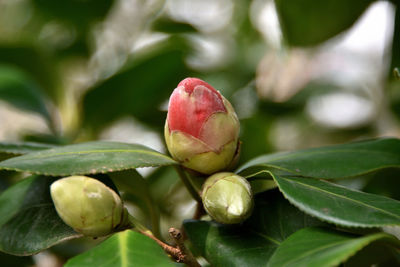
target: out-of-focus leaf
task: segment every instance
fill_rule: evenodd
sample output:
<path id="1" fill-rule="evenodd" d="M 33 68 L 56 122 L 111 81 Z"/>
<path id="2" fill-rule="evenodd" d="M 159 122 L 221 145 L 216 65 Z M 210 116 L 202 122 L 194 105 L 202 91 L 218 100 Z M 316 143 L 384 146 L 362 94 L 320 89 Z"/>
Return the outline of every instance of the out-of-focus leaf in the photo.
<path id="1" fill-rule="evenodd" d="M 129 230 L 127 230 L 116 234 L 92 249 L 69 260 L 65 266 L 68 267 L 85 267 L 90 266 L 113 267 L 131 267 L 154 266 L 167 266 L 171 267 L 175 266 L 158 244 L 150 238 L 136 232 Z"/>
<path id="2" fill-rule="evenodd" d="M 350 189 L 328 182 L 311 178 L 299 177 L 281 177 L 273 175 L 274 179 L 280 190 L 289 201 L 303 211 L 322 220 L 339 225 L 349 227 L 379 227 L 395 225 L 400 225 L 400 201 L 378 195 L 366 193 Z"/>
<path id="3" fill-rule="evenodd" d="M 108 12 L 113 3 L 113 0 L 87 0 L 83 1 L 79 0 L 73 0 L 58 2 L 53 1 L 49 0 L 34 0 L 33 2 L 36 9 L 43 14 L 53 19 L 66 21 L 74 24 L 79 27 L 87 27 L 89 23 L 93 21 L 101 18 L 105 16 Z"/>
<path id="4" fill-rule="evenodd" d="M 315 148 L 290 152 L 270 154 L 258 157 L 246 163 L 237 170 L 242 176 L 252 176 L 259 172 L 267 170 L 275 170 L 272 172 L 282 171 L 291 173 L 300 176 L 330 179 L 359 176 L 387 168 L 400 168 L 400 140 L 393 138 L 383 138 L 345 144 Z"/>
<path id="5" fill-rule="evenodd" d="M 191 242 L 197 251 L 203 256 L 214 266 L 265 266 L 271 256 L 279 245 L 291 234 L 304 227 L 322 225 L 323 223 L 305 214 L 290 204 L 282 196 L 278 191 L 272 191 L 257 196 L 255 200 L 256 205 L 252 216 L 242 225 L 224 225 L 211 222 L 190 220 L 184 222 L 185 230 Z"/>
<path id="6" fill-rule="evenodd" d="M 41 89 L 53 100 L 57 102 L 60 96 L 59 87 L 57 84 L 59 78 L 58 73 L 53 60 L 49 55 L 34 47 L 20 44 L 14 44 L 6 45 L 2 44 L 0 47 L 0 63 L 17 67 L 23 72 L 28 74 L 37 84 L 37 89 Z"/>
<path id="7" fill-rule="evenodd" d="M 275 0 L 275 2 L 281 26 L 284 36 L 290 45 L 299 46 L 308 46 L 318 44 L 338 34 L 352 26 L 373 0 L 355 0 L 351 1 L 341 0 L 327 0 L 323 1 L 309 0 L 294 1 L 284 0 Z"/>
<path id="8" fill-rule="evenodd" d="M 50 115 L 46 107 L 45 99 L 42 94 L 43 90 L 38 89 L 37 84 L 32 80 L 24 73 L 18 69 L 8 66 L 0 65 L 0 99 L 1 99 L 18 108 L 26 111 L 38 113 L 39 114 L 49 121 L 51 121 Z"/>
<path id="9" fill-rule="evenodd" d="M 3 266 L 10 266 L 29 267 L 34 265 L 34 263 L 31 257 L 20 257 L 0 252 L 0 262 L 1 262 Z"/>
<path id="10" fill-rule="evenodd" d="M 160 217 L 158 209 L 150 193 L 149 187 L 147 181 L 135 170 L 126 170 L 122 171 L 109 173 L 109 175 L 119 189 L 130 196 L 132 196 L 142 201 L 144 205 L 142 208 L 144 212 L 149 216 L 152 228 L 150 229 L 156 236 L 160 236 L 159 233 L 159 223 Z"/>
<path id="11" fill-rule="evenodd" d="M 390 169 L 385 169 L 375 173 L 371 174 L 366 184 L 363 186 L 362 191 L 375 194 L 381 195 L 399 200 L 400 200 L 400 190 L 399 192 L 400 184 L 399 173 L 397 169 L 393 169 L 389 168 Z"/>
<path id="12" fill-rule="evenodd" d="M 98 130 L 120 117 L 126 115 L 131 115 L 137 118 L 143 122 L 161 129 L 164 124 L 166 114 L 159 110 L 160 105 L 167 99 L 179 82 L 186 76 L 187 70 L 184 62 L 182 45 L 178 42 L 171 41 L 164 46 L 160 47 L 149 56 L 141 60 L 135 60 L 121 72 L 117 74 L 100 84 L 89 90 L 84 97 L 84 126 L 93 128 Z"/>
<path id="13" fill-rule="evenodd" d="M 258 114 L 257 115 L 241 120 L 241 134 L 240 138 L 243 142 L 240 149 L 240 162 L 244 162 L 248 161 L 252 158 L 256 157 L 257 155 L 261 155 L 267 153 L 271 151 L 271 146 L 268 139 L 268 131 L 270 128 L 270 124 L 265 122 L 270 121 L 269 117 Z"/>
<path id="14" fill-rule="evenodd" d="M 7 253 L 21 256 L 33 254 L 65 240 L 81 236 L 62 221 L 55 210 L 50 194 L 50 185 L 55 179 L 43 176 L 31 176 L 14 185 L 0 195 L 0 250 Z"/>
<path id="15" fill-rule="evenodd" d="M 348 267 L 371 266 L 400 266 L 400 252 L 393 246 L 387 243 L 381 242 L 377 241 L 369 244 L 369 245 L 365 247 L 355 255 L 350 258 L 344 263 L 344 267 Z"/>
<path id="16" fill-rule="evenodd" d="M 400 247 L 400 242 L 392 236 L 385 233 L 377 233 L 359 237 L 335 231 L 319 228 L 306 228 L 296 232 L 285 240 L 274 253 L 267 265 L 269 267 L 288 266 L 286 267 L 304 266 L 315 267 L 336 266 L 345 261 L 361 249 L 366 246 L 375 241 L 383 239 L 388 239 L 393 242 L 397 242 Z"/>
<path id="17" fill-rule="evenodd" d="M 31 153 L 0 162 L 0 169 L 23 171 L 39 174 L 61 176 L 83 174 L 89 174 L 104 173 L 143 167 L 151 167 L 177 164 L 174 160 L 167 156 L 141 145 L 124 143 L 101 141 L 91 142 L 57 147 L 50 149 Z"/>
<path id="18" fill-rule="evenodd" d="M 152 29 L 155 31 L 168 33 L 172 34 L 187 33 L 194 33 L 198 31 L 191 25 L 187 23 L 175 21 L 169 18 L 164 17 L 160 17 L 152 23 Z"/>

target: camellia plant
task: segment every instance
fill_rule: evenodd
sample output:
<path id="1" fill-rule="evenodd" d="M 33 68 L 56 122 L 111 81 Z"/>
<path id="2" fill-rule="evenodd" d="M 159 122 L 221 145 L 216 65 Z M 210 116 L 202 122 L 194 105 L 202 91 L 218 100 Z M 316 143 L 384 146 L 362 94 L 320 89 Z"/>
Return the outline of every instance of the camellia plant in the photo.
<path id="1" fill-rule="evenodd" d="M 217 266 L 333 266 L 345 262 L 351 263 L 358 253 L 367 253 L 373 245 L 384 248 L 383 261 L 395 264 L 398 259 L 400 243 L 398 239 L 400 220 L 400 201 L 383 196 L 359 191 L 337 184 L 341 179 L 360 177 L 388 170 L 397 171 L 400 165 L 400 139 L 384 138 L 285 153 L 261 155 L 236 168 L 235 163 L 239 155 L 239 121 L 230 103 L 208 83 L 196 78 L 187 78 L 180 83 L 171 95 L 165 127 L 165 140 L 172 158 L 141 145 L 135 144 L 99 141 L 52 147 L 41 146 L 30 143 L 18 145 L 3 143 L 1 149 L 9 158 L 0 163 L 1 170 L 33 173 L 3 192 L 0 197 L 0 247 L 3 252 L 22 256 L 38 253 L 68 239 L 85 237 L 105 239 L 96 246 L 69 260 L 65 266 L 174 266 L 173 261 L 191 266 L 200 266 L 202 256 L 211 264 Z M 166 242 L 156 228 L 158 223 L 148 226 L 127 210 L 120 192 L 133 190 L 140 175 L 132 169 L 157 166 L 173 166 L 198 206 L 192 218 L 184 221 L 181 228 L 169 228 L 170 242 Z"/>
<path id="2" fill-rule="evenodd" d="M 379 43 L 385 53 L 377 54 L 329 51 L 345 31 L 351 28 L 368 8 L 383 1 L 316 0 L 232 1 L 133 1 L 93 0 L 77 1 L 26 0 L 0 2 L 0 266 L 43 266 L 41 261 L 52 262 L 54 266 L 79 267 L 205 266 L 228 267 L 257 267 L 400 266 L 400 12 L 398 0 L 384 1 L 394 26 L 375 31 L 389 33 Z M 271 20 L 275 11 L 280 23 Z"/>

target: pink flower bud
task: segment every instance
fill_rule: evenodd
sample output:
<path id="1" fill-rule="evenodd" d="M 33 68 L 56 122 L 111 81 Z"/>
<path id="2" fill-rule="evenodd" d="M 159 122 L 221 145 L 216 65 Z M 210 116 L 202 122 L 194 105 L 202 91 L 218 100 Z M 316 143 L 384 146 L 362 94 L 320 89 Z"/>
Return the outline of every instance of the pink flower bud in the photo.
<path id="1" fill-rule="evenodd" d="M 168 149 L 174 159 L 182 163 L 183 166 L 201 173 L 210 174 L 226 169 L 232 162 L 236 155 L 238 143 L 238 138 L 240 127 L 236 114 L 231 105 L 220 93 L 207 83 L 197 78 L 186 78 L 178 84 L 178 86 L 173 92 L 170 98 L 167 118 L 165 126 L 165 137 Z"/>

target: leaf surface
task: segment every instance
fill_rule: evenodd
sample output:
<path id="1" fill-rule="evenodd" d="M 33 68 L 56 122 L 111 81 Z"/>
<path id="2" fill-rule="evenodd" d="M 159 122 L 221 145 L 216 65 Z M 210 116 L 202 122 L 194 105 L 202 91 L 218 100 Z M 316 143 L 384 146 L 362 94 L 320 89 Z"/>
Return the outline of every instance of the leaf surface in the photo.
<path id="1" fill-rule="evenodd" d="M 213 266 L 265 266 L 271 256 L 279 245 L 291 234 L 304 227 L 310 226 L 323 225 L 323 223 L 305 214 L 293 206 L 286 200 L 282 196 L 276 189 L 256 196 L 256 205 L 252 215 L 243 225 L 224 225 L 213 222 L 199 221 L 184 221 L 185 230 L 196 251 L 206 258 Z"/>
<path id="2" fill-rule="evenodd" d="M 377 233 L 359 237 L 352 235 L 326 229 L 320 228 L 305 228 L 298 231 L 285 240 L 275 252 L 271 258 L 267 266 L 272 267 L 285 266 L 289 267 L 302 266 L 315 267 L 336 266 L 345 261 L 364 247 L 377 240 L 387 239 L 393 242 L 400 244 L 393 236 L 383 233 Z"/>
<path id="3" fill-rule="evenodd" d="M 394 225 L 400 225 L 400 201 L 382 196 L 349 189 L 339 185 L 324 181 L 310 178 L 298 177 L 282 177 L 274 175 L 274 179 L 284 196 L 293 204 L 303 211 L 322 220 L 342 226 L 353 227 L 380 227 Z"/>
<path id="4" fill-rule="evenodd" d="M 81 236 L 63 222 L 58 215 L 54 207 L 50 194 L 50 185 L 55 179 L 43 176 L 31 176 L 14 185 L 0 195 L 0 250 L 7 253 L 21 256 L 30 255 L 38 252 L 65 240 Z"/>
<path id="5" fill-rule="evenodd" d="M 280 172 L 285 172 L 293 174 L 297 176 L 302 176 L 329 179 L 334 179 L 358 176 L 388 168 L 396 168 L 400 171 L 400 140 L 395 138 L 384 138 L 365 141 L 322 147 L 296 151 L 264 155 L 251 160 L 239 168 L 237 172 L 244 176 L 252 176 L 263 171 L 270 170 L 275 173 Z"/>
<path id="6" fill-rule="evenodd" d="M 59 176 L 104 173 L 135 168 L 160 166 L 177 164 L 174 160 L 169 157 L 144 146 L 135 144 L 102 141 L 84 143 L 57 147 L 51 149 L 40 151 L 9 159 L 0 163 L 0 169 L 30 172 L 31 173 Z"/>
<path id="7" fill-rule="evenodd" d="M 341 0 L 327 0 L 323 1 L 307 0 L 296 1 L 280 0 L 275 0 L 275 2 L 282 30 L 285 37 L 289 44 L 296 46 L 308 46 L 318 44 L 338 34 L 352 26 L 353 24 L 373 1 L 369 0 L 355 0 L 351 1 Z"/>
<path id="8" fill-rule="evenodd" d="M 65 266 L 68 267 L 85 267 L 89 266 L 106 267 L 134 267 L 151 266 L 170 267 L 175 266 L 157 243 L 149 238 L 139 233 L 129 230 L 128 230 L 115 234 L 97 246 L 92 249 L 69 260 Z"/>

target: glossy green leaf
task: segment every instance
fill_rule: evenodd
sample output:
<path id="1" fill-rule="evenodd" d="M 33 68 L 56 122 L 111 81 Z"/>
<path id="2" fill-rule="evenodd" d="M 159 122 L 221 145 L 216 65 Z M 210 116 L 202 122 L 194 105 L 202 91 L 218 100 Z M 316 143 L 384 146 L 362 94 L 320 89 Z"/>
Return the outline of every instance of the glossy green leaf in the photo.
<path id="1" fill-rule="evenodd" d="M 400 201 L 378 195 L 366 193 L 349 189 L 335 184 L 320 180 L 310 178 L 298 177 L 280 177 L 274 174 L 274 179 L 280 190 L 289 201 L 303 211 L 322 220 L 339 225 L 350 227 L 378 227 L 394 225 L 400 225 Z"/>
<path id="2" fill-rule="evenodd" d="M 0 250 L 7 253 L 17 255 L 30 255 L 38 252 L 65 240 L 81 236 L 60 219 L 55 209 L 50 196 L 49 187 L 55 178 L 40 176 L 31 176 L 14 185 L 0 195 Z"/>
<path id="3" fill-rule="evenodd" d="M 158 109 L 168 98 L 181 79 L 185 78 L 187 70 L 184 63 L 183 50 L 181 42 L 175 41 L 165 42 L 165 45 L 158 47 L 148 55 L 129 63 L 123 70 L 102 83 L 89 90 L 84 97 L 83 108 L 84 106 L 84 125 L 98 130 L 117 119 L 123 116 L 131 115 L 145 123 L 160 129 L 163 127 L 166 114 Z M 107 102 L 106 106 L 98 104 Z"/>
<path id="4" fill-rule="evenodd" d="M 196 251 L 206 258 L 213 266 L 265 266 L 271 256 L 279 245 L 291 234 L 304 227 L 311 226 L 322 225 L 323 223 L 303 213 L 285 200 L 279 192 L 275 190 L 257 196 L 255 200 L 256 205 L 252 216 L 243 225 L 223 225 L 212 222 L 200 221 L 184 221 L 184 227 L 187 234 Z"/>
<path id="5" fill-rule="evenodd" d="M 39 114 L 49 121 L 51 120 L 50 115 L 46 107 L 46 103 L 42 94 L 43 90 L 38 89 L 38 85 L 32 80 L 24 73 L 20 70 L 14 67 L 4 66 L 0 66 L 0 99 L 5 101 L 14 106 L 25 111 L 34 112 Z"/>
<path id="6" fill-rule="evenodd" d="M 108 239 L 92 249 L 69 260 L 65 266 L 66 267 L 85 267 L 89 266 L 106 267 L 119 267 L 166 266 L 175 266 L 158 244 L 150 238 L 136 232 L 129 230 L 127 230 L 122 232 L 115 234 Z"/>
<path id="7" fill-rule="evenodd" d="M 400 140 L 393 138 L 384 138 L 364 141 L 302 150 L 291 152 L 278 153 L 260 156 L 248 162 L 239 168 L 237 172 L 244 176 L 253 176 L 257 173 L 267 170 L 271 170 L 275 173 L 281 171 L 291 173 L 297 176 L 302 176 L 329 179 L 352 177 L 362 175 L 380 170 L 386 168 L 400 168 Z"/>
<path id="8" fill-rule="evenodd" d="M 338 34 L 352 26 L 353 24 L 373 1 L 371 0 L 355 0 L 351 1 L 341 0 L 327 0 L 323 1 L 311 0 L 292 1 L 286 0 L 275 0 L 277 10 L 283 34 L 290 45 L 299 46 L 308 46 L 318 44 Z"/>
<path id="9" fill-rule="evenodd" d="M 295 267 L 302 266 L 315 267 L 336 266 L 345 261 L 364 247 L 375 241 L 385 239 L 398 243 L 400 246 L 400 242 L 390 235 L 383 233 L 377 233 L 360 237 L 335 231 L 319 228 L 305 228 L 293 234 L 284 241 L 275 252 L 268 263 L 267 267 L 282 267 L 280 266 Z"/>
<path id="10" fill-rule="evenodd" d="M 169 165 L 177 164 L 174 160 L 167 156 L 141 145 L 124 143 L 101 141 L 91 142 L 58 147 L 46 150 L 36 152 L 13 158 L 0 162 L 0 169 L 30 172 L 31 173 L 59 176 L 86 174 L 104 173 L 128 169 Z"/>
<path id="11" fill-rule="evenodd" d="M 44 144 L 40 143 L 26 142 L 22 143 L 0 142 L 0 161 L 4 158 L 8 158 L 33 152 L 51 148 L 54 146 L 52 145 Z"/>

